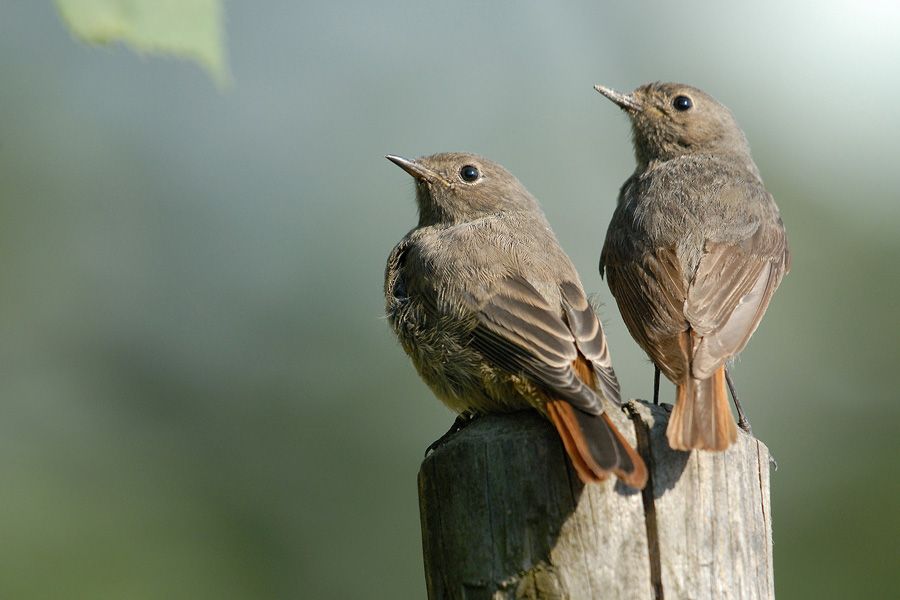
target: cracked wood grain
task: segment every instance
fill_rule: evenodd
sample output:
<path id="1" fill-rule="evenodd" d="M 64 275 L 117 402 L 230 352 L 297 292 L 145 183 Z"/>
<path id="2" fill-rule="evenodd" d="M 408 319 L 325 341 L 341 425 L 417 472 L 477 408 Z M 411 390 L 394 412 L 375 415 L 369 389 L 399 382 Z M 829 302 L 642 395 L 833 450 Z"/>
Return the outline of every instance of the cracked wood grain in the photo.
<path id="1" fill-rule="evenodd" d="M 668 415 L 667 407 L 635 402 L 629 404 L 629 414 L 612 415 L 618 427 L 638 447 L 650 470 L 650 481 L 643 495 L 612 480 L 584 487 L 571 469 L 559 439 L 551 425 L 532 411 L 481 417 L 425 458 L 418 475 L 426 582 L 430 600 L 532 600 L 729 598 L 753 600 L 774 598 L 769 491 L 768 449 L 743 433 L 734 447 L 723 453 L 672 451 L 664 438 Z"/>

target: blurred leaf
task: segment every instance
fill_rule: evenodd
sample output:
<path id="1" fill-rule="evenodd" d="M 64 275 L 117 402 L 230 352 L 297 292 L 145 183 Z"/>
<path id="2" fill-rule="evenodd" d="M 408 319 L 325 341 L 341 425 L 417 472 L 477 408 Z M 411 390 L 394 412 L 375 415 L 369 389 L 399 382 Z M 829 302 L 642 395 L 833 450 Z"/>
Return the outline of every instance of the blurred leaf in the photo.
<path id="1" fill-rule="evenodd" d="M 138 52 L 169 54 L 194 60 L 205 68 L 220 86 L 229 80 L 228 68 L 224 57 L 221 0 L 56 0 L 57 6 L 64 20 L 75 35 L 87 43 L 106 44 L 118 41 L 124 42 Z"/>

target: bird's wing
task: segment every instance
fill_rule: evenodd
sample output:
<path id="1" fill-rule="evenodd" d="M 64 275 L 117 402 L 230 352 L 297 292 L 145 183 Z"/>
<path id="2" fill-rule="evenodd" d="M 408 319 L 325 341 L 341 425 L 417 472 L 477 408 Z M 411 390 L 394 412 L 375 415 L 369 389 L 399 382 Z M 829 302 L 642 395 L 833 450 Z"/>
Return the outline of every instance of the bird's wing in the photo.
<path id="1" fill-rule="evenodd" d="M 601 262 L 601 269 L 616 300 L 621 314 L 631 335 L 648 354 L 655 364 L 673 381 L 679 381 L 690 365 L 689 349 L 685 345 L 685 333 L 690 326 L 684 315 L 684 304 L 687 296 L 688 282 L 681 268 L 675 248 L 663 247 L 636 253 L 626 244 L 618 243 L 608 235 Z"/>
<path id="2" fill-rule="evenodd" d="M 514 373 L 521 372 L 546 391 L 564 399 L 583 412 L 599 416 L 603 411 L 601 401 L 591 382 L 583 380 L 577 369 L 580 352 L 600 374 L 598 383 L 609 400 L 619 403 L 618 388 L 599 322 L 594 330 L 584 309 L 591 310 L 577 283 L 562 284 L 563 308 L 552 307 L 533 285 L 521 277 L 512 276 L 502 280 L 488 300 L 472 307 L 477 316 L 477 324 L 473 331 L 473 345 L 492 362 Z"/>
<path id="3" fill-rule="evenodd" d="M 574 336 L 577 347 L 582 356 L 588 360 L 593 368 L 594 379 L 606 398 L 621 405 L 620 388 L 612 364 L 607 342 L 600 322 L 589 302 L 581 286 L 574 282 L 564 282 L 560 288 L 567 325 Z"/>
<path id="4" fill-rule="evenodd" d="M 642 459 L 622 435 L 604 411 L 601 396 L 620 404 L 618 384 L 612 368 L 602 330 L 579 285 L 574 282 L 563 283 L 560 288 L 562 307 L 554 307 L 525 279 L 513 276 L 503 280 L 492 295 L 476 310 L 478 318 L 471 343 L 491 362 L 511 372 L 523 374 L 545 394 L 544 409 L 556 428 L 577 473 L 584 482 L 604 480 L 611 471 L 633 488 L 643 488 L 647 480 L 647 469 Z"/>
<path id="5" fill-rule="evenodd" d="M 408 237 L 402 240 L 394 247 L 388 258 L 385 270 L 384 292 L 386 301 L 388 315 L 392 314 L 400 303 L 407 299 L 408 290 L 403 275 L 403 269 L 405 258 L 410 246 L 410 242 Z"/>
<path id="6" fill-rule="evenodd" d="M 790 258 L 784 231 L 779 223 L 772 226 L 760 226 L 751 236 L 737 243 L 712 242 L 708 241 L 689 289 L 684 307 L 684 314 L 696 334 L 694 340 L 692 369 L 694 378 L 707 379 L 722 363 L 742 350 L 757 327 L 775 290 L 789 267 Z"/>

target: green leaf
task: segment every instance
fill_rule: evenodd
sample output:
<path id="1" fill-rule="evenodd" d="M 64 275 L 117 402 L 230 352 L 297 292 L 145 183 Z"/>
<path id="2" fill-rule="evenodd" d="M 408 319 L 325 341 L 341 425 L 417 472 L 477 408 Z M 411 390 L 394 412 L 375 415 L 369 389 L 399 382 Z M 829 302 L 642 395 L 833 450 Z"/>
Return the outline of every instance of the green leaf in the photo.
<path id="1" fill-rule="evenodd" d="M 83 41 L 96 44 L 107 44 L 119 41 L 128 45 L 138 52 L 169 54 L 194 60 L 206 69 L 219 85 L 225 85 L 230 79 L 224 52 L 221 0 L 55 0 L 59 11 L 72 32 Z"/>

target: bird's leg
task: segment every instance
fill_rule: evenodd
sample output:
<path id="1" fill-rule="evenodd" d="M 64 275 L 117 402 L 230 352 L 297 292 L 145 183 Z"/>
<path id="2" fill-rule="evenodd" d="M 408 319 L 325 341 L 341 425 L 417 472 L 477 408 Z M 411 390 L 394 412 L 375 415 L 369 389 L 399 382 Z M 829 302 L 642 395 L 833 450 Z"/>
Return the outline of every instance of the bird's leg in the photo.
<path id="1" fill-rule="evenodd" d="M 654 388 L 653 399 L 654 405 L 659 405 L 659 396 L 660 374 L 660 370 L 658 366 L 654 365 L 655 372 L 654 373 Z"/>
<path id="2" fill-rule="evenodd" d="M 728 367 L 726 365 L 725 370 L 725 376 L 738 416 L 738 426 L 747 433 L 752 435 L 752 430 L 749 420 L 744 413 L 736 392 L 734 383 L 733 381 Z"/>
<path id="3" fill-rule="evenodd" d="M 475 414 L 467 411 L 458 415 L 448 431 L 432 443 L 426 448 L 425 455 L 426 456 L 448 441 L 452 436 L 463 429 L 471 423 L 478 416 Z"/>

